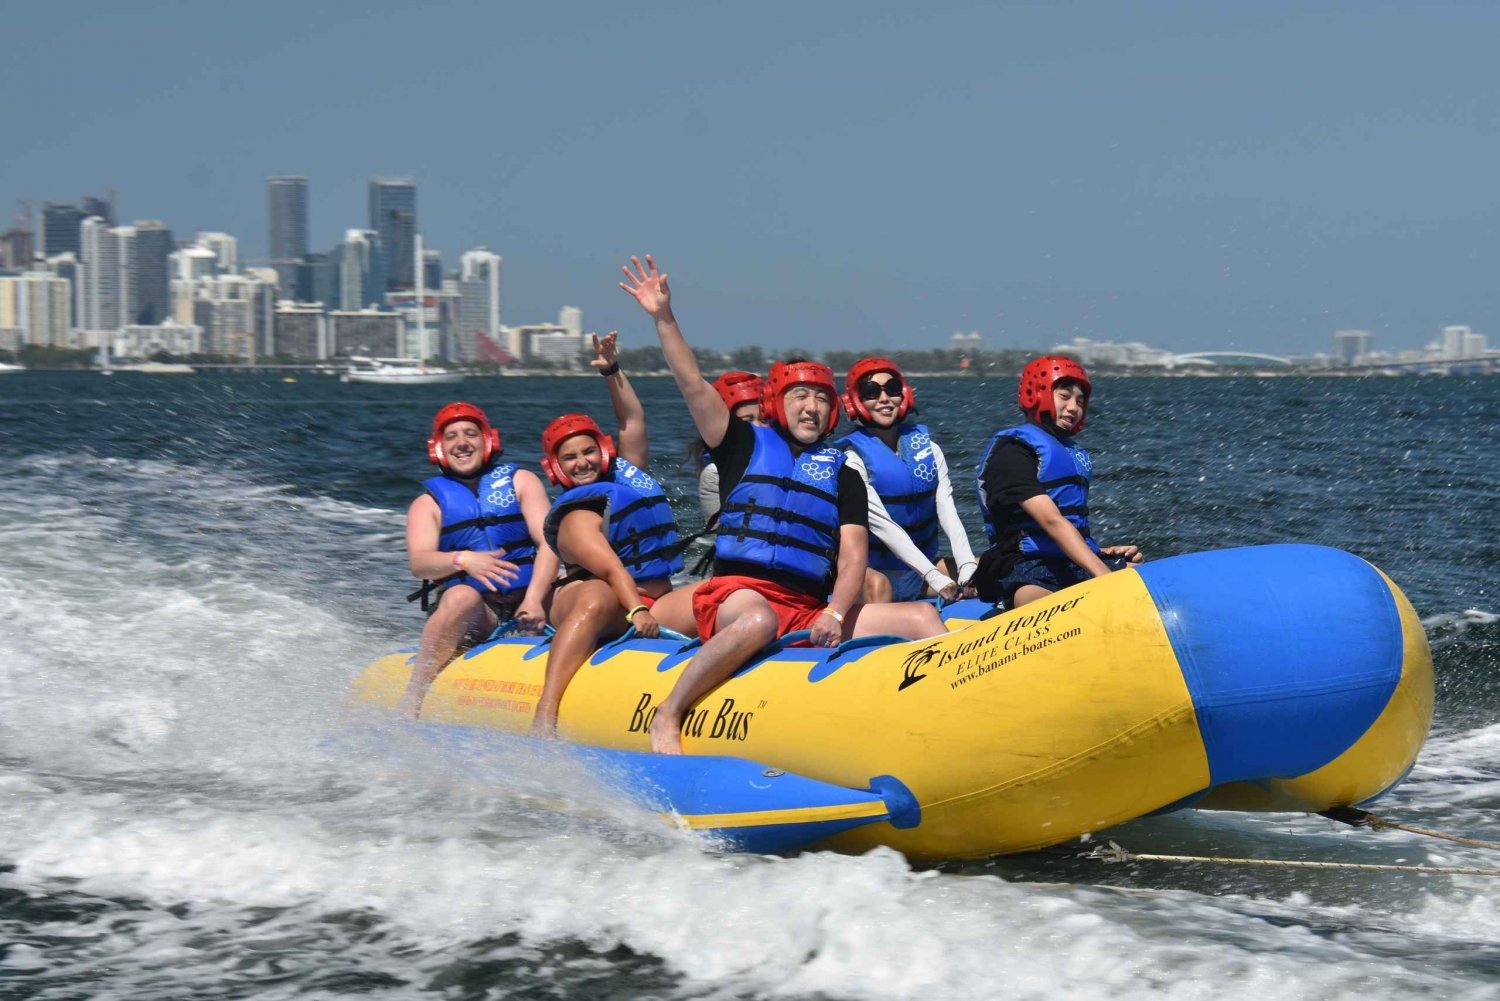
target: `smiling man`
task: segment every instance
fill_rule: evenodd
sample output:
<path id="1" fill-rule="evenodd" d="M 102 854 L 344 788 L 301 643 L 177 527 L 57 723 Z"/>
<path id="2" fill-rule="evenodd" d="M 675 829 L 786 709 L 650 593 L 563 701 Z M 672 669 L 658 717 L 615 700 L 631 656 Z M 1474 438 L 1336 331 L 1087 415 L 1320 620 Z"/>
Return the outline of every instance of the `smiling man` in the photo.
<path id="1" fill-rule="evenodd" d="M 428 614 L 411 679 L 397 709 L 406 715 L 416 717 L 430 684 L 465 641 L 487 635 L 500 620 L 515 616 L 526 629 L 539 629 L 544 620 L 544 603 L 558 560 L 543 543 L 543 524 L 548 508 L 547 494 L 536 474 L 501 460 L 501 437 L 481 408 L 469 402 L 454 402 L 437 411 L 427 444 L 429 459 L 442 473 L 423 482 L 424 492 L 410 504 L 407 515 L 406 540 L 410 571 L 425 584 L 418 593 Z M 428 595 L 435 589 L 440 594 L 434 607 Z"/>
<path id="2" fill-rule="evenodd" d="M 807 628 L 815 645 L 832 646 L 844 639 L 878 633 L 923 638 L 946 631 L 936 609 L 928 603 L 860 604 L 866 566 L 868 498 L 863 480 L 846 465 L 844 450 L 825 442 L 837 424 L 837 390 L 829 367 L 808 361 L 775 362 L 763 387 L 760 428 L 732 414 L 724 399 L 705 378 L 673 315 L 667 278 L 648 255 L 644 265 L 634 256 L 621 285 L 653 319 L 666 358 L 703 441 L 712 450 L 720 475 L 721 512 L 715 547 L 715 573 L 694 594 L 693 609 L 703 643 L 657 711 L 649 731 L 653 751 L 681 754 L 681 729 L 686 713 L 695 703 L 778 636 Z"/>

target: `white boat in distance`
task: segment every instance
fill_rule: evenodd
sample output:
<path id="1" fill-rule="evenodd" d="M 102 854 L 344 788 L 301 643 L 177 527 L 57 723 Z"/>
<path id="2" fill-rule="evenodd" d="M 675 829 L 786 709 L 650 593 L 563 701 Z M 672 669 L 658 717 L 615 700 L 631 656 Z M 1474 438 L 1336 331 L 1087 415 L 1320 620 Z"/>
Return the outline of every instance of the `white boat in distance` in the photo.
<path id="1" fill-rule="evenodd" d="M 27 371 L 23 365 L 0 362 L 0 374 L 4 374 L 16 372 Z"/>
<path id="2" fill-rule="evenodd" d="M 340 378 L 343 382 L 362 383 L 423 385 L 461 382 L 464 378 L 464 372 L 426 366 L 413 359 L 351 357 L 349 367 Z"/>

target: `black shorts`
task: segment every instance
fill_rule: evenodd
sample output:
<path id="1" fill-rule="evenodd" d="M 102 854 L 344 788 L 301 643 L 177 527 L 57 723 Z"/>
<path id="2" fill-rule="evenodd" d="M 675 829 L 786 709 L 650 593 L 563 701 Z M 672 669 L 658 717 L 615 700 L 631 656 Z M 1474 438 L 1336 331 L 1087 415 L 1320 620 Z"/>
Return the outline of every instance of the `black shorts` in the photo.
<path id="1" fill-rule="evenodd" d="M 1019 588 L 1029 585 L 1037 586 L 1054 592 L 1090 579 L 1092 575 L 1064 556 L 1022 555 L 999 582 L 1000 598 L 1008 605 L 1013 604 L 1014 595 Z M 1129 563 L 1126 557 L 1111 557 L 1100 555 L 1101 559 L 1110 570 L 1117 572 Z"/>

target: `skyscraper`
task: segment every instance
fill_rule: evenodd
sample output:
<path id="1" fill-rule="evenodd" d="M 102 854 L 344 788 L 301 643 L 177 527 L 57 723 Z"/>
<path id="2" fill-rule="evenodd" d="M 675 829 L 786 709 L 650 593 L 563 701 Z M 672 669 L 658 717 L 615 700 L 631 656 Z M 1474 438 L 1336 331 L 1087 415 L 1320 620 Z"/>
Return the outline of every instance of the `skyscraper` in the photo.
<path id="1" fill-rule="evenodd" d="M 308 178 L 297 176 L 276 176 L 268 179 L 269 213 L 269 251 L 272 267 L 276 270 L 282 295 L 289 298 L 294 297 L 297 286 L 297 265 L 308 252 Z"/>
<path id="2" fill-rule="evenodd" d="M 55 256 L 62 253 L 71 252 L 76 255 L 80 250 L 80 227 L 85 215 L 79 207 L 71 204 L 47 202 L 43 208 L 41 252 L 43 256 Z"/>
<path id="3" fill-rule="evenodd" d="M 349 229 L 344 240 L 335 251 L 338 275 L 338 301 L 325 304 L 330 308 L 355 311 L 368 307 L 383 305 L 386 283 L 382 242 L 379 234 L 371 230 Z"/>
<path id="4" fill-rule="evenodd" d="M 481 247 L 465 252 L 460 259 L 460 276 L 458 285 L 460 294 L 459 313 L 456 336 L 458 356 L 465 360 L 472 360 L 481 356 L 475 335 L 483 334 L 498 346 L 500 342 L 501 326 L 500 293 L 501 257 Z"/>
<path id="5" fill-rule="evenodd" d="M 83 292 L 80 298 L 79 327 L 92 331 L 116 331 L 126 323 L 130 292 L 130 264 L 135 232 L 129 227 L 111 228 L 103 217 L 94 216 L 85 220 L 81 227 L 81 263 Z"/>
<path id="6" fill-rule="evenodd" d="M 238 260 L 238 246 L 236 237 L 220 232 L 198 232 L 196 239 L 197 246 L 209 250 L 215 258 L 217 272 L 221 274 L 235 274 L 239 273 Z"/>
<path id="7" fill-rule="evenodd" d="M 92 216 L 98 216 L 102 218 L 111 226 L 115 225 L 114 193 L 111 189 L 107 198 L 85 197 L 83 201 L 83 214 L 85 218 Z"/>
<path id="8" fill-rule="evenodd" d="M 131 265 L 135 296 L 130 321 L 137 324 L 152 325 L 165 322 L 171 316 L 171 271 L 169 259 L 175 248 L 172 231 L 162 222 L 150 220 L 135 222 L 135 251 Z"/>
<path id="9" fill-rule="evenodd" d="M 34 232 L 17 225 L 0 236 L 0 268 L 23 270 L 30 267 L 34 253 Z"/>
<path id="10" fill-rule="evenodd" d="M 414 241 L 417 229 L 416 185 L 412 179 L 377 178 L 369 184 L 369 228 L 379 233 L 386 260 L 386 288 L 393 289 L 414 289 L 416 280 L 414 250 Z"/>

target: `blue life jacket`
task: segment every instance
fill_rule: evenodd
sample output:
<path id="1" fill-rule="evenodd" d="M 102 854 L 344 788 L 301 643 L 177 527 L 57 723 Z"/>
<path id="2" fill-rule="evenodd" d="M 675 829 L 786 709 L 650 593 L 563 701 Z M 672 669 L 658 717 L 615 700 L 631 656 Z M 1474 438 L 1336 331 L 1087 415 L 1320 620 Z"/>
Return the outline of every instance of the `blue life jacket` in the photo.
<path id="1" fill-rule="evenodd" d="M 668 499 L 658 482 L 651 475 L 616 455 L 606 479 L 568 489 L 554 502 L 544 523 L 544 536 L 556 551 L 558 529 L 562 519 L 570 510 L 582 507 L 598 510 L 604 520 L 604 530 L 610 545 L 634 580 L 639 582 L 667 578 L 682 570 L 683 564 L 677 549 L 678 534 Z"/>
<path id="2" fill-rule="evenodd" d="M 439 505 L 441 525 L 438 549 L 445 552 L 506 550 L 503 559 L 520 568 L 516 578 L 509 586 L 496 585 L 501 593 L 524 592 L 531 579 L 536 547 L 528 529 L 518 500 L 514 477 L 518 467 L 513 463 L 500 463 L 492 466 L 482 474 L 477 486 L 477 495 L 458 479 L 439 475 L 424 481 L 423 486 Z M 483 593 L 490 593 L 487 584 L 464 574 L 459 582 L 471 585 Z"/>
<path id="3" fill-rule="evenodd" d="M 844 450 L 832 445 L 811 446 L 796 457 L 780 434 L 771 428 L 752 426 L 755 438 L 752 453 L 743 476 L 728 494 L 720 515 L 715 546 L 715 559 L 741 562 L 797 575 L 820 589 L 832 575 L 839 536 L 838 479 L 845 460 Z"/>
<path id="4" fill-rule="evenodd" d="M 935 561 L 939 551 L 940 531 L 936 501 L 938 470 L 930 436 L 926 425 L 902 423 L 899 428 L 898 450 L 893 451 L 880 438 L 861 427 L 838 441 L 840 445 L 854 450 L 860 455 L 868 472 L 872 491 L 879 496 L 894 522 L 901 527 L 929 561 Z M 909 569 L 871 530 L 869 542 L 868 565 L 876 570 L 897 571 Z"/>
<path id="5" fill-rule="evenodd" d="M 1086 449 L 1072 443 L 1071 438 L 1061 440 L 1038 426 L 1028 423 L 996 432 L 990 439 L 976 473 L 976 488 L 986 533 L 991 543 L 995 543 L 1001 530 L 987 504 L 983 486 L 983 471 L 995 447 L 1005 438 L 1017 438 L 1030 445 L 1039 457 L 1038 483 L 1056 505 L 1061 513 L 1080 533 L 1092 551 L 1099 552 L 1099 548 L 1090 535 L 1087 500 L 1092 471 L 1092 461 Z M 1023 508 L 1022 519 L 1017 526 L 1021 532 L 1020 549 L 1022 553 L 1065 557 L 1060 547 L 1036 521 L 1026 516 Z"/>

